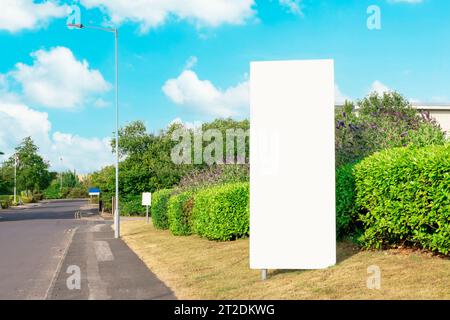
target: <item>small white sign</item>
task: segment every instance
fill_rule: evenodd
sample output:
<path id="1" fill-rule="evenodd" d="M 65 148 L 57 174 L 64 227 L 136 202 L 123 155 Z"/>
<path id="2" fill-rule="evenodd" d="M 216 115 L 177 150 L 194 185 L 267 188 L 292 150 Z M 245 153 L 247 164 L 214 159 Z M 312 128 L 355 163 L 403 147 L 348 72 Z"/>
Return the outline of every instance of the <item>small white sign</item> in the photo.
<path id="1" fill-rule="evenodd" d="M 143 193 L 142 196 L 142 205 L 145 206 L 151 206 L 151 193 Z"/>

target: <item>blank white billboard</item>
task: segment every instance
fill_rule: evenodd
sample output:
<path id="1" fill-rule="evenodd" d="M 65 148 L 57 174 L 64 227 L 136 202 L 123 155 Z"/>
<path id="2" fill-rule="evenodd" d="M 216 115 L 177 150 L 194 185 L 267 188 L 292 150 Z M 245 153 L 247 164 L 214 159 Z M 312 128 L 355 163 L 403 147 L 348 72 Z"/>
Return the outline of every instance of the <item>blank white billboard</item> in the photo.
<path id="1" fill-rule="evenodd" d="M 250 87 L 251 105 L 250 161 L 251 165 L 250 218 L 250 267 L 254 269 L 321 269 L 336 264 L 335 198 L 334 81 L 334 60 L 309 60 L 307 61 L 289 61 L 255 62 L 251 63 Z"/>

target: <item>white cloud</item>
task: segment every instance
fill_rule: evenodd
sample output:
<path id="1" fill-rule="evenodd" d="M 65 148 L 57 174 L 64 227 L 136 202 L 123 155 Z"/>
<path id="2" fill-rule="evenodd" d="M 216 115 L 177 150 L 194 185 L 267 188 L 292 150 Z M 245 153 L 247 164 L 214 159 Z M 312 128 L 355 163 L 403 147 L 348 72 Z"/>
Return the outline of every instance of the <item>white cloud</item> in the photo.
<path id="1" fill-rule="evenodd" d="M 71 50 L 65 47 L 55 47 L 48 51 L 42 50 L 37 51 L 30 54 L 34 59 L 32 66 L 21 63 L 16 64 L 16 69 L 10 74 L 22 85 L 25 96 L 32 102 L 46 107 L 53 108 L 71 109 L 79 106 L 94 95 L 104 93 L 110 89 L 111 85 L 105 81 L 102 75 L 98 70 L 90 69 L 88 62 L 86 60 L 78 61 L 74 56 Z"/>
<path id="2" fill-rule="evenodd" d="M 203 122 L 199 121 L 189 122 L 185 122 L 180 118 L 176 118 L 170 122 L 168 126 L 170 126 L 173 124 L 180 124 L 184 126 L 185 128 L 190 129 L 194 129 L 201 128 Z"/>
<path id="3" fill-rule="evenodd" d="M 5 75 L 4 74 L 0 74 L 0 91 L 6 91 L 7 89 L 7 80 Z"/>
<path id="4" fill-rule="evenodd" d="M 208 80 L 200 80 L 195 72 L 189 70 L 185 70 L 180 74 L 178 78 L 168 80 L 164 85 L 162 89 L 165 94 L 176 104 L 199 113 L 209 115 L 223 117 L 239 116 L 248 112 L 249 106 L 249 86 L 247 81 L 238 84 L 225 90 L 221 90 Z"/>
<path id="5" fill-rule="evenodd" d="M 45 1 L 40 3 L 36 3 L 31 0 L 1 0 L 0 19 L 0 30 L 5 30 L 12 33 L 18 32 L 22 30 L 30 30 L 45 27 L 51 19 L 63 17 L 67 14 L 67 6 L 61 5 L 54 1 Z"/>
<path id="6" fill-rule="evenodd" d="M 48 134 L 51 129 L 51 125 L 48 119 L 48 114 L 43 112 L 39 112 L 31 109 L 25 105 L 12 102 L 3 102 L 3 96 L 0 102 L 0 149 L 6 153 L 10 153 L 17 144 L 24 138 L 31 135 L 35 141 L 40 145 L 48 145 L 50 142 Z"/>
<path id="7" fill-rule="evenodd" d="M 280 5 L 281 5 L 287 8 L 290 12 L 296 14 L 300 15 L 304 14 L 302 13 L 300 4 L 302 0 L 279 0 Z"/>
<path id="8" fill-rule="evenodd" d="M 110 139 L 108 138 L 101 139 L 97 138 L 86 138 L 76 135 L 68 134 L 59 132 L 55 132 L 52 136 L 52 142 L 50 152 L 48 154 L 51 162 L 64 170 L 76 170 L 80 173 L 88 173 L 113 163 L 113 156 L 111 152 Z M 58 163 L 59 156 L 63 158 L 62 164 Z"/>
<path id="9" fill-rule="evenodd" d="M 344 104 L 346 100 L 351 101 L 352 99 L 345 95 L 341 92 L 339 87 L 338 84 L 335 84 L 335 104 L 339 105 Z"/>
<path id="10" fill-rule="evenodd" d="M 195 56 L 190 56 L 186 62 L 184 69 L 186 70 L 188 69 L 192 69 L 197 64 L 198 60 L 199 59 Z"/>
<path id="11" fill-rule="evenodd" d="M 8 156 L 12 154 L 16 146 L 26 137 L 31 136 L 35 143 L 40 149 L 40 153 L 46 160 L 50 161 L 52 170 L 72 170 L 76 169 L 79 173 L 86 173 L 91 172 L 111 163 L 113 158 L 108 138 L 103 139 L 93 138 L 89 139 L 74 135 L 57 132 L 50 136 L 51 126 L 47 113 L 34 110 L 25 105 L 14 102 L 3 102 L 3 96 L 0 101 L 0 150 L 4 152 Z M 63 163 L 62 168 L 59 158 L 63 156 Z"/>
<path id="12" fill-rule="evenodd" d="M 387 93 L 391 91 L 391 89 L 387 86 L 381 82 L 377 80 L 373 82 L 369 91 L 369 93 L 375 92 L 381 95 L 384 93 Z"/>
<path id="13" fill-rule="evenodd" d="M 87 8 L 99 7 L 108 14 L 112 22 L 118 24 L 129 21 L 139 24 L 141 32 L 146 32 L 150 29 L 164 24 L 171 17 L 190 20 L 199 26 L 207 26 L 216 27 L 223 24 L 242 24 L 249 18 L 253 16 L 255 12 L 253 8 L 255 4 L 255 0 L 208 0 L 207 2 L 202 0 L 141 0 L 137 1 L 123 0 L 81 0 L 81 3 Z"/>
<path id="14" fill-rule="evenodd" d="M 97 108 L 105 108 L 110 106 L 111 105 L 110 102 L 106 101 L 101 98 L 97 99 L 94 103 L 94 106 Z"/>

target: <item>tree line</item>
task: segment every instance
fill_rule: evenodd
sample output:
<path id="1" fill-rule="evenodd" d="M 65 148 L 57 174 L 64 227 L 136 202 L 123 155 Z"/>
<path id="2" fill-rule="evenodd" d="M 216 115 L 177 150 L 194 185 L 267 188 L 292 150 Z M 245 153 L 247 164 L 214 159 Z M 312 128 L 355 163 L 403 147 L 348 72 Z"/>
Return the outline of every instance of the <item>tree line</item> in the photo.
<path id="1" fill-rule="evenodd" d="M 119 166 L 119 182 L 121 209 L 124 214 L 142 213 L 144 209 L 140 204 L 140 197 L 143 192 L 150 192 L 173 187 L 188 177 L 194 176 L 200 172 L 209 171 L 211 166 L 207 163 L 195 163 L 197 162 L 179 164 L 174 162 L 171 155 L 174 150 L 181 141 L 176 139 L 176 132 L 182 129 L 193 136 L 199 132 L 206 132 L 211 129 L 221 132 L 225 138 L 228 129 L 247 131 L 250 125 L 248 120 L 237 121 L 230 119 L 218 119 L 211 122 L 205 123 L 197 128 L 188 128 L 180 123 L 175 123 L 156 133 L 149 133 L 143 121 L 136 121 L 129 124 L 119 130 L 119 153 L 121 160 Z M 96 172 L 91 175 L 91 184 L 101 189 L 104 205 L 107 210 L 111 207 L 111 200 L 115 192 L 115 181 L 114 166 L 108 166 Z M 205 149 L 211 145 L 212 141 L 201 141 Z M 223 143 L 221 153 L 226 154 L 227 145 Z M 235 153 L 238 154 L 239 143 L 235 143 Z M 246 142 L 246 158 L 248 158 L 248 138 Z M 112 138 L 111 143 L 114 152 L 115 142 Z M 194 152 L 194 148 L 185 148 Z M 227 167 L 236 165 L 222 165 Z M 194 139 L 190 143 L 195 144 Z"/>
<path id="2" fill-rule="evenodd" d="M 76 173 L 69 171 L 62 173 L 53 172 L 49 170 L 51 164 L 43 158 L 39 153 L 39 149 L 31 137 L 25 137 L 15 149 L 14 154 L 4 161 L 0 167 L 0 195 L 12 195 L 14 191 L 14 186 L 16 183 L 18 199 L 27 198 L 27 201 L 37 201 L 44 198 L 51 199 L 55 199 L 71 197 L 86 197 L 87 187 L 80 182 Z"/>

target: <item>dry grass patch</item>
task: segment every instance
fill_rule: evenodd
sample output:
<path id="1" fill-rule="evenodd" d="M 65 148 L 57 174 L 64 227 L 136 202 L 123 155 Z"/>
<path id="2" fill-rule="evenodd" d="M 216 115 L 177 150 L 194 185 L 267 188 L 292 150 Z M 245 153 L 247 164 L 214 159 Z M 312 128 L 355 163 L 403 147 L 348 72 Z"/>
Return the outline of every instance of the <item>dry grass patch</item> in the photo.
<path id="1" fill-rule="evenodd" d="M 338 265 L 325 270 L 299 271 L 275 270 L 269 272 L 269 280 L 265 282 L 259 281 L 259 271 L 249 269 L 247 239 L 230 242 L 213 242 L 195 236 L 183 237 L 172 236 L 169 231 L 155 230 L 152 225 L 146 225 L 144 221 L 123 221 L 122 225 L 123 239 L 158 277 L 173 289 L 179 299 L 450 299 L 450 259 L 432 256 L 424 253 L 401 250 L 377 251 L 361 251 L 350 243 L 338 243 Z M 382 275 L 381 290 L 370 290 L 366 288 L 367 268 L 370 264 L 381 267 Z"/>

